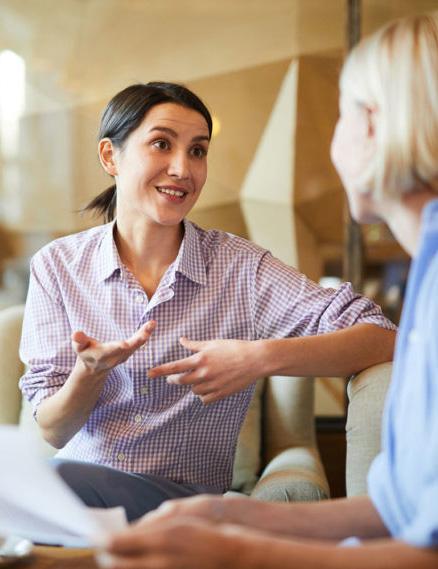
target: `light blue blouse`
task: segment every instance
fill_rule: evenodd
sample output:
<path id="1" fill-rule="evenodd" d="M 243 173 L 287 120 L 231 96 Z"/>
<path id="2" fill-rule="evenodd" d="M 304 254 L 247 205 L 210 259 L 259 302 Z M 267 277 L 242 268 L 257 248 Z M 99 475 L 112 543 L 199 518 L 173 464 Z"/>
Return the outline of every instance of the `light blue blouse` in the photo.
<path id="1" fill-rule="evenodd" d="M 407 542 L 415 546 L 438 547 L 438 200 L 434 200 L 428 204 L 423 213 L 422 232 L 419 252 L 412 265 L 397 344 L 393 377 L 386 404 L 382 446 L 383 450 L 373 463 L 368 477 L 369 495 L 393 537 Z"/>

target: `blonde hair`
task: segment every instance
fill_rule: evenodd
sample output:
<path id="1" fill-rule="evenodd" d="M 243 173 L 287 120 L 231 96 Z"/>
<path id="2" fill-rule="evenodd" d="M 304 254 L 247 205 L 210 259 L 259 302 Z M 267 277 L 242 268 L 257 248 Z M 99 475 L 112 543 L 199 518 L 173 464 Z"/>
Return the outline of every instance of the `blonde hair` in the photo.
<path id="1" fill-rule="evenodd" d="M 424 185 L 438 192 L 438 12 L 428 15 L 419 15 L 394 21 L 357 45 L 345 61 L 340 80 L 341 95 L 352 98 L 357 103 L 376 110 L 376 151 L 372 162 L 359 181 L 359 186 L 381 197 L 384 193 L 395 195 L 412 191 Z"/>

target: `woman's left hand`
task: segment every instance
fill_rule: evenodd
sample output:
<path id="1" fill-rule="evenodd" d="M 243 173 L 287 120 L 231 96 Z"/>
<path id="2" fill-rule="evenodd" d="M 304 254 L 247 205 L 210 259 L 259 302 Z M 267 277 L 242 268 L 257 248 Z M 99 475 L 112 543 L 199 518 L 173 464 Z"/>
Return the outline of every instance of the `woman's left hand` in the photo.
<path id="1" fill-rule="evenodd" d="M 201 521 L 190 518 L 177 518 L 161 524 L 150 524 L 147 528 L 145 523 L 135 524 L 125 531 L 105 538 L 96 556 L 99 566 L 106 569 L 189 569 L 199 568 L 208 569 L 220 569 L 233 566 L 239 554 L 238 540 L 234 526 L 217 526 Z"/>
<path id="2" fill-rule="evenodd" d="M 168 383 L 192 386 L 192 392 L 199 396 L 204 404 L 212 403 L 244 389 L 258 378 L 263 376 L 263 371 L 260 366 L 261 359 L 257 341 L 227 340 L 193 341 L 181 337 L 180 344 L 195 354 L 186 358 L 161 365 L 149 370 L 148 376 L 152 378 L 167 376 Z"/>

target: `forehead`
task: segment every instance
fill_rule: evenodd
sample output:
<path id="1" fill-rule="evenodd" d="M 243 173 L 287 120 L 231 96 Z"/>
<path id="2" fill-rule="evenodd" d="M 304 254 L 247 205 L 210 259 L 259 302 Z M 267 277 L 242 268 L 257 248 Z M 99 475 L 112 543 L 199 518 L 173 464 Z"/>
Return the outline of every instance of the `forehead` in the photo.
<path id="1" fill-rule="evenodd" d="M 207 123 L 204 117 L 198 112 L 193 109 L 189 108 L 173 103 L 164 103 L 155 106 L 149 110 L 142 121 L 141 126 L 147 130 L 153 129 L 160 126 L 170 128 L 178 132 L 185 131 L 189 131 L 196 135 L 207 135 L 208 137 L 209 132 Z"/>

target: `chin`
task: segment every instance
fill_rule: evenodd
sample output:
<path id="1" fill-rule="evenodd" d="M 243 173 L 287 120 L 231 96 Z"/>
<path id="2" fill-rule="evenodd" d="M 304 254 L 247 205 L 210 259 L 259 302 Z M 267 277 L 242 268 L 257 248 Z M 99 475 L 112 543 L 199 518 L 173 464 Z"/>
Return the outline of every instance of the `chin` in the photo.
<path id="1" fill-rule="evenodd" d="M 372 202 L 369 198 L 358 199 L 350 200 L 349 204 L 350 208 L 350 212 L 353 219 L 357 222 L 361 224 L 368 224 L 377 223 L 383 220 L 381 218 L 378 214 L 372 204 Z"/>
<path id="2" fill-rule="evenodd" d="M 369 224 L 380 223 L 382 220 L 377 214 L 369 212 L 360 211 L 355 213 L 352 212 L 352 216 L 354 220 L 360 224 Z"/>

